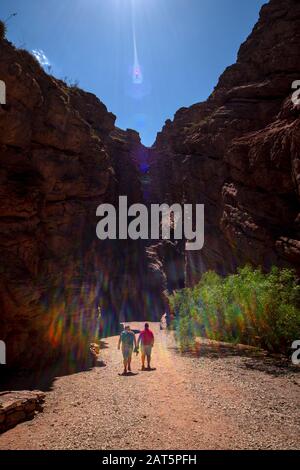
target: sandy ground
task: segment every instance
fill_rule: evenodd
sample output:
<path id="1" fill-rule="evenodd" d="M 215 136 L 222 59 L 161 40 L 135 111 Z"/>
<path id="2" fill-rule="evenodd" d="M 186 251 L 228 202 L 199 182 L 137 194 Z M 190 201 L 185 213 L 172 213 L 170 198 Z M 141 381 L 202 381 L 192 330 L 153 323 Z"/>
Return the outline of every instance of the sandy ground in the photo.
<path id="1" fill-rule="evenodd" d="M 118 337 L 105 338 L 101 356 L 106 365 L 76 373 L 55 378 L 47 392 L 45 411 L 32 421 L 21 424 L 0 436 L 0 449 L 201 449 L 300 449 L 300 371 L 277 360 L 255 354 L 251 350 L 223 345 L 201 340 L 198 354 L 180 354 L 176 348 L 172 333 L 159 330 L 159 324 L 150 324 L 157 338 L 153 353 L 153 366 L 157 370 L 141 372 L 140 357 L 133 356 L 133 376 L 119 376 L 122 371 L 121 355 L 117 348 Z M 134 323 L 131 328 L 142 329 L 142 323 Z"/>

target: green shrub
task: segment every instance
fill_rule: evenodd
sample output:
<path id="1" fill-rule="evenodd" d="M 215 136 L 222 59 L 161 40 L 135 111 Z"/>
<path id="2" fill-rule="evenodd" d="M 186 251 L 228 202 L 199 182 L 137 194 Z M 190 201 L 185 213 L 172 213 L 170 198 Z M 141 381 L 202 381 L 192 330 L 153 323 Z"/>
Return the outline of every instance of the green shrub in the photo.
<path id="1" fill-rule="evenodd" d="M 5 21 L 4 23 L 1 19 L 0 22 L 0 40 L 6 39 L 5 38 L 7 29 L 6 26 Z"/>
<path id="2" fill-rule="evenodd" d="M 188 348 L 194 345 L 196 336 L 204 336 L 210 339 L 239 343 L 243 343 L 262 347 L 272 351 L 287 352 L 294 340 L 300 338 L 300 290 L 294 270 L 273 268 L 270 273 L 265 274 L 260 270 L 246 266 L 233 275 L 223 278 L 212 272 L 208 272 L 202 276 L 201 281 L 193 288 L 178 291 L 170 297 L 170 303 L 175 313 L 175 324 L 176 336 L 182 349 Z"/>

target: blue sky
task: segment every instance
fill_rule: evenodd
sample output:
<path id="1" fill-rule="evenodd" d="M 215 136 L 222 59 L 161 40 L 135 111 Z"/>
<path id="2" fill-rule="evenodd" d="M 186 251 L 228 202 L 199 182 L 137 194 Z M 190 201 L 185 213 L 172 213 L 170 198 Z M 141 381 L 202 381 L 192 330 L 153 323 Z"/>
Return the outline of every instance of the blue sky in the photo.
<path id="1" fill-rule="evenodd" d="M 225 67 L 235 62 L 239 45 L 247 38 L 258 18 L 259 10 L 266 0 L 0 0 L 0 19 L 6 19 L 11 13 L 18 12 L 17 16 L 8 21 L 8 38 L 18 46 L 44 54 L 51 65 L 53 74 L 60 78 L 68 77 L 71 82 L 78 81 L 81 88 L 96 94 L 117 117 L 117 125 L 122 128 L 133 128 L 139 131 L 144 145 L 151 145 L 166 119 L 171 118 L 178 109 L 206 99 L 213 89 Z M 137 55 L 134 55 L 134 33 L 136 38 Z"/>

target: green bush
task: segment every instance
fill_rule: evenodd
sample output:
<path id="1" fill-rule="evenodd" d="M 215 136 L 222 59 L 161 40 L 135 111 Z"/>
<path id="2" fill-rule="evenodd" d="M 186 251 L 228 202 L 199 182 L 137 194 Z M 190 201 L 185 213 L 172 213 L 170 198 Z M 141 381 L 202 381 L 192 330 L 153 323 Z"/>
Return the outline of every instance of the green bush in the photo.
<path id="1" fill-rule="evenodd" d="M 1 40 L 5 39 L 6 33 L 6 25 L 1 19 L 0 22 L 0 40 Z"/>
<path id="2" fill-rule="evenodd" d="M 265 274 L 260 270 L 246 266 L 238 271 L 238 273 L 224 278 L 213 272 L 207 272 L 196 286 L 178 291 L 170 297 L 170 303 L 175 313 L 175 326 L 176 336 L 182 349 L 187 349 L 194 345 L 196 336 L 204 336 L 210 339 L 239 343 L 243 343 L 262 347 L 275 352 L 287 352 L 294 340 L 300 338 L 300 290 L 294 270 L 273 268 L 270 273 Z"/>

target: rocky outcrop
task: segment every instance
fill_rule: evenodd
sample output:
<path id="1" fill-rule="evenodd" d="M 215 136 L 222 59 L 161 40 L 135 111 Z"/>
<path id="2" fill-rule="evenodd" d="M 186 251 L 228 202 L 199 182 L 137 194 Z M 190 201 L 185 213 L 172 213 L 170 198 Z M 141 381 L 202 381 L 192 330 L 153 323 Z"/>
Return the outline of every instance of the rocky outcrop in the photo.
<path id="1" fill-rule="evenodd" d="M 45 393 L 38 391 L 19 391 L 17 392 L 0 392 L 0 434 L 14 427 L 20 423 L 34 418 L 35 414 L 43 411 L 45 397 Z"/>
<path id="2" fill-rule="evenodd" d="M 150 155 L 151 197 L 153 201 L 200 203 L 205 204 L 205 245 L 201 252 L 185 252 L 185 283 L 190 284 L 197 282 L 203 272 L 212 269 L 222 274 L 233 272 L 240 266 L 248 263 L 268 269 L 273 265 L 292 266 L 300 271 L 299 192 L 299 161 L 300 129 L 299 108 L 292 103 L 292 81 L 300 79 L 299 51 L 300 47 L 300 3 L 296 0 L 272 0 L 261 9 L 259 20 L 249 37 L 239 50 L 236 63 L 225 70 L 212 94 L 207 101 L 179 110 L 172 121 L 168 120 L 157 138 Z"/>
<path id="3" fill-rule="evenodd" d="M 33 57 L 25 51 L 18 50 L 5 40 L 0 40 L 0 77 L 7 85 L 7 104 L 0 107 L 0 244 L 1 254 L 0 281 L 0 339 L 5 341 L 8 366 L 21 365 L 31 368 L 62 353 L 77 364 L 89 354 L 89 344 L 96 340 L 102 327 L 108 333 L 115 328 L 120 318 L 134 319 L 159 318 L 167 308 L 166 292 L 197 281 L 206 270 L 213 269 L 222 274 L 233 272 L 247 262 L 269 269 L 272 264 L 300 268 L 299 211 L 299 151 L 300 129 L 299 108 L 291 102 L 292 82 L 300 79 L 299 53 L 300 39 L 300 3 L 295 0 L 271 0 L 261 11 L 259 22 L 239 51 L 236 64 L 227 68 L 208 101 L 179 110 L 172 121 L 168 120 L 150 150 L 143 147 L 137 133 L 131 130 L 123 131 L 115 127 L 115 118 L 95 96 L 47 75 Z M 202 251 L 185 252 L 183 243 L 173 240 L 151 243 L 141 240 L 99 241 L 96 237 L 96 208 L 103 202 L 117 204 L 119 195 L 127 195 L 129 204 L 136 202 L 205 203 L 205 244 Z M 98 318 L 98 305 L 102 308 L 102 319 Z"/>

